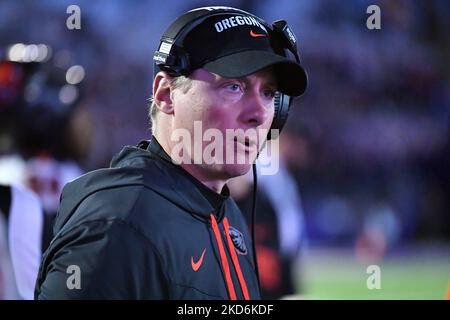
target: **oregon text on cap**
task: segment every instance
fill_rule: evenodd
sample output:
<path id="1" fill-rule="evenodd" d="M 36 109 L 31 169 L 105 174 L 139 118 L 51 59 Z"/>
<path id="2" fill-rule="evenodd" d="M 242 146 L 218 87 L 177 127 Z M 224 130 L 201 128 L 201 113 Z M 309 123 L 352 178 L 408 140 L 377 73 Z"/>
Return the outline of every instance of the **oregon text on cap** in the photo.
<path id="1" fill-rule="evenodd" d="M 215 23 L 214 25 L 217 32 L 221 32 L 224 30 L 242 25 L 251 25 L 256 26 L 264 30 L 265 34 L 267 31 L 265 27 L 253 17 L 237 15 L 238 16 L 233 16 L 229 18 L 226 18 L 220 21 Z"/>

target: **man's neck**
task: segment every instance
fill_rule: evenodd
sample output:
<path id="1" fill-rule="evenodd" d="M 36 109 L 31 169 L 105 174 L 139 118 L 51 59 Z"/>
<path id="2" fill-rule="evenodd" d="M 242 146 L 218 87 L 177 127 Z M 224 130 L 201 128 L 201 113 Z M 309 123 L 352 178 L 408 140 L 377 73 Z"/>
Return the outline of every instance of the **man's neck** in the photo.
<path id="1" fill-rule="evenodd" d="M 223 188 L 227 181 L 222 179 L 212 179 L 205 177 L 202 171 L 202 166 L 195 164 L 187 164 L 181 163 L 180 166 L 182 168 L 200 182 L 207 187 L 215 192 L 220 194 Z M 165 152 L 171 157 L 172 148 L 169 142 L 161 135 L 156 132 L 155 131 L 154 136 Z"/>
<path id="2" fill-rule="evenodd" d="M 227 181 L 226 180 L 218 179 L 209 179 L 203 176 L 204 175 L 199 171 L 203 169 L 199 166 L 194 164 L 181 164 L 180 166 L 186 171 L 203 184 L 207 187 L 215 192 L 220 194 L 223 188 Z"/>

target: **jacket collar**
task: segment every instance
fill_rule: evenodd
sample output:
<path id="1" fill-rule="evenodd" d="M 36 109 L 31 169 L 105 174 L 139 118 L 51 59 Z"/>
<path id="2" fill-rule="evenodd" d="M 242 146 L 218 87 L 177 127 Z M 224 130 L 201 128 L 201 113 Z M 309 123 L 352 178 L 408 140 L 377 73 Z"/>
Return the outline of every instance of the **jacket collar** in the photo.
<path id="1" fill-rule="evenodd" d="M 169 155 L 168 155 L 154 136 L 151 140 L 144 140 L 139 143 L 138 147 L 146 150 L 161 160 L 167 165 L 171 167 L 179 173 L 181 178 L 179 182 L 183 187 L 183 195 L 189 203 L 198 207 L 198 209 L 207 207 L 209 209 L 204 216 L 209 218 L 209 214 L 213 213 L 218 221 L 222 219 L 223 212 L 220 210 L 226 200 L 230 197 L 230 193 L 228 187 L 225 185 L 220 194 L 215 192 L 203 184 L 180 166 L 174 163 Z"/>

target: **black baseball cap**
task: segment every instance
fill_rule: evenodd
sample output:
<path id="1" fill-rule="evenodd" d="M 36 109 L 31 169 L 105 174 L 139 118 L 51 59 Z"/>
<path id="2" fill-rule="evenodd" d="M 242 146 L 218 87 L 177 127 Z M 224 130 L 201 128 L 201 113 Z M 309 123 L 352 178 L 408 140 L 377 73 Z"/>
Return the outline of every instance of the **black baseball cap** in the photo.
<path id="1" fill-rule="evenodd" d="M 249 75 L 268 67 L 273 67 L 278 86 L 279 92 L 292 96 L 299 96 L 305 91 L 307 84 L 307 75 L 300 63 L 285 57 L 279 47 L 274 40 L 273 32 L 267 26 L 254 16 L 234 12 L 232 13 L 220 14 L 211 16 L 195 27 L 186 35 L 182 45 L 184 50 L 189 56 L 190 70 L 192 71 L 198 68 L 203 68 L 208 71 L 227 78 L 237 78 Z"/>

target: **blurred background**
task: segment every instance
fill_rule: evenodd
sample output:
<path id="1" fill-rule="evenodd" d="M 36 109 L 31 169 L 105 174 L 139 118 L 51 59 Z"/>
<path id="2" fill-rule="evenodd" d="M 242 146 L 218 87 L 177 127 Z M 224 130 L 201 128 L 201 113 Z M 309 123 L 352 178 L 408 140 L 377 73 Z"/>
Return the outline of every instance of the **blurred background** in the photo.
<path id="1" fill-rule="evenodd" d="M 286 19 L 296 34 L 302 62 L 308 72 L 310 81 L 307 93 L 295 101 L 280 142 L 283 174 L 279 180 L 262 181 L 258 231 L 262 276 L 268 297 L 286 297 L 308 299 L 446 299 L 450 282 L 450 152 L 449 116 L 450 108 L 450 3 L 444 0 L 420 1 L 335 1 L 331 0 L 223 1 L 54 1 L 50 0 L 26 1 L 1 0 L 0 5 L 0 183 L 25 189 L 39 196 L 43 220 L 41 250 L 45 249 L 51 237 L 52 220 L 57 211 L 59 196 L 64 184 L 87 171 L 108 166 L 111 157 L 125 145 L 133 145 L 151 136 L 146 100 L 150 97 L 152 85 L 152 57 L 164 29 L 179 15 L 192 8 L 211 5 L 227 5 L 249 11 L 271 22 L 277 19 Z M 8 213 L 13 211 L 14 193 L 10 190 L 0 195 L 3 226 L 7 240 Z M 368 30 L 366 8 L 373 3 L 381 8 L 381 30 Z M 377 264 L 381 271 L 381 289 L 368 290 L 367 266 Z M 68 30 L 65 22 L 71 14 L 66 12 L 69 5 L 80 6 L 81 29 Z M 245 214 L 250 214 L 248 187 L 232 191 Z M 8 282 L 8 270 L 21 262 L 3 257 L 0 266 L 0 286 Z M 0 298 L 27 297 L 2 291 Z M 14 252 L 13 244 L 7 242 L 0 250 Z"/>

